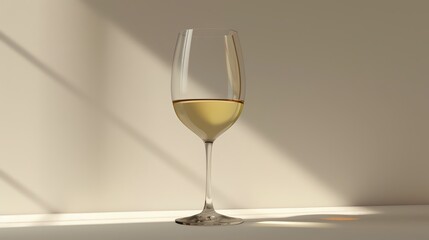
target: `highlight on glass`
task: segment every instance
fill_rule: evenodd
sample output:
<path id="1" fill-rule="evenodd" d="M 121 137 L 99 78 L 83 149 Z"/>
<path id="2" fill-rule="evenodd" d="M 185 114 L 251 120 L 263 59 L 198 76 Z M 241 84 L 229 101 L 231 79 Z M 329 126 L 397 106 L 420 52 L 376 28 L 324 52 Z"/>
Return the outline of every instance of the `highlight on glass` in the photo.
<path id="1" fill-rule="evenodd" d="M 211 156 L 213 142 L 236 122 L 243 109 L 245 93 L 245 82 L 243 61 L 237 32 L 229 29 L 188 29 L 179 33 L 173 60 L 171 87 L 172 101 L 175 112 L 180 121 L 204 142 L 206 153 L 206 189 L 204 207 L 201 213 L 188 217 L 176 219 L 176 223 L 187 225 L 196 225 L 205 226 L 241 224 L 243 219 L 231 217 L 217 213 L 214 208 L 211 191 Z"/>

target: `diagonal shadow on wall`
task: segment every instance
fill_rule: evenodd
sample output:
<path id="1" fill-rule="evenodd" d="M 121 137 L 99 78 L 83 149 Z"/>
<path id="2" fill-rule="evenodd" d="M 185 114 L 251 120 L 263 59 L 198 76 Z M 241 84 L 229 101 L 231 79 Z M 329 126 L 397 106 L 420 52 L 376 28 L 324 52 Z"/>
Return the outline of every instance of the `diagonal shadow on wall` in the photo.
<path id="1" fill-rule="evenodd" d="M 24 196 L 29 200 L 41 208 L 49 213 L 59 213 L 59 211 L 44 199 L 38 194 L 33 191 L 28 187 L 24 185 L 2 170 L 0 170 L 0 179 L 7 184 Z"/>
<path id="2" fill-rule="evenodd" d="M 423 121 L 416 124 L 406 116 L 413 115 L 421 119 L 429 119 L 426 108 L 415 108 L 410 88 L 420 89 L 421 96 L 428 96 L 428 80 L 415 78 L 413 84 L 401 85 L 402 79 L 391 69 L 395 64 L 391 49 L 395 47 L 405 48 L 404 42 L 394 42 L 384 49 L 387 40 L 394 41 L 379 31 L 386 25 L 376 25 L 381 17 L 402 23 L 387 11 L 374 11 L 370 9 L 387 7 L 380 3 L 364 11 L 365 6 L 357 2 L 349 6 L 339 4 L 325 4 L 321 2 L 273 1 L 258 4 L 254 1 L 190 1 L 82 0 L 93 10 L 118 26 L 170 66 L 177 32 L 185 28 L 200 27 L 232 27 L 239 31 L 245 56 L 248 81 L 246 107 L 242 119 L 280 150 L 298 160 L 297 163 L 353 205 L 400 204 L 420 204 L 429 202 L 429 195 L 422 194 L 412 200 L 401 196 L 392 185 L 392 178 L 405 189 L 411 188 L 413 183 L 399 177 L 407 169 L 403 160 L 414 156 L 422 167 L 428 167 L 421 157 L 427 155 L 425 144 L 427 131 L 422 131 Z M 421 22 L 408 19 L 410 26 L 422 26 Z M 383 161 L 391 164 L 390 171 L 385 171 Z M 419 29 L 408 31 L 418 37 Z M 385 197 L 388 191 L 392 200 Z M 363 10 L 367 18 L 362 19 Z M 336 5 L 342 9 L 331 8 Z M 424 56 L 416 51 L 417 56 Z M 380 171 L 385 178 L 380 178 Z"/>

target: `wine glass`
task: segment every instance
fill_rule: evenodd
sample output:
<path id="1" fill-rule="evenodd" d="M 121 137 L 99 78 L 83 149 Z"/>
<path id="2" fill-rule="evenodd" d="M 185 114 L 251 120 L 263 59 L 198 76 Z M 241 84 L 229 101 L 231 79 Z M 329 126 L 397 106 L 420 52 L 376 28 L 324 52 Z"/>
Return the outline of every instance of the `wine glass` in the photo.
<path id="1" fill-rule="evenodd" d="M 173 105 L 176 114 L 182 123 L 204 141 L 206 153 L 206 188 L 204 208 L 201 213 L 188 217 L 176 219 L 176 223 L 187 225 L 195 225 L 206 226 L 240 224 L 244 220 L 219 214 L 214 210 L 211 192 L 211 154 L 213 142 L 224 132 L 233 125 L 240 115 L 244 105 L 245 85 L 244 71 L 238 35 L 236 31 L 228 29 L 188 29 L 179 33 L 176 45 L 173 62 L 171 88 Z"/>

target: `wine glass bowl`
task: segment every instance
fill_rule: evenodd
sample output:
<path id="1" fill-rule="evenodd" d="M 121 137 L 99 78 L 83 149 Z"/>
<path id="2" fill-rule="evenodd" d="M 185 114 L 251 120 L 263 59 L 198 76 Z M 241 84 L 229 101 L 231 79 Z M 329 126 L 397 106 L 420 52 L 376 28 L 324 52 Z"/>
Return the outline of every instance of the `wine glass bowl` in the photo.
<path id="1" fill-rule="evenodd" d="M 205 142 L 212 142 L 236 122 L 243 108 L 243 102 L 237 100 L 215 99 L 191 99 L 189 100 L 177 100 L 173 102 L 174 108 L 177 115 L 184 125 L 186 126 Z"/>
<path id="2" fill-rule="evenodd" d="M 244 103 L 245 83 L 242 56 L 237 32 L 229 29 L 188 29 L 179 33 L 173 60 L 171 88 L 173 105 L 176 114 L 182 123 L 204 141 L 206 152 L 206 192 L 204 208 L 201 213 L 193 216 L 177 219 L 176 223 L 187 225 L 200 225 L 204 226 L 237 224 L 242 223 L 242 219 L 225 216 L 218 213 L 214 210 L 211 194 L 211 154 L 213 143 L 217 138 L 235 123 L 242 111 Z"/>

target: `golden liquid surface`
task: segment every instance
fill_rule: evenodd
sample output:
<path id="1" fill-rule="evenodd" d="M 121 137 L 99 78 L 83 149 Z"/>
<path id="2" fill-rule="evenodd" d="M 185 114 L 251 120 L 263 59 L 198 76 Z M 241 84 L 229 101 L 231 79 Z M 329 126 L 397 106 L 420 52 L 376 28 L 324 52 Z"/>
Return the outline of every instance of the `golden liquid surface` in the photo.
<path id="1" fill-rule="evenodd" d="M 243 108 L 243 101 L 213 99 L 194 99 L 192 100 L 181 100 L 173 101 L 173 104 L 176 114 L 183 124 L 205 141 L 213 141 L 230 127 L 233 125 L 240 115 Z"/>

